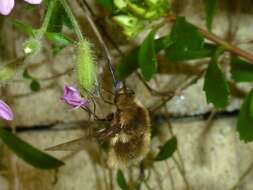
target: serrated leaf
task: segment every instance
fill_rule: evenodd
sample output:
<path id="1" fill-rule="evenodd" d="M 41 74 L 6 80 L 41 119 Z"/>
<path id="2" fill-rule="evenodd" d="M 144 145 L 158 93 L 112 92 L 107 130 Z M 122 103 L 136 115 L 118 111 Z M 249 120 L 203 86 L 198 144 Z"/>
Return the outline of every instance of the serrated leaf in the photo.
<path id="1" fill-rule="evenodd" d="M 116 77 L 121 80 L 127 77 L 131 74 L 136 70 L 137 70 L 139 66 L 138 63 L 138 56 L 140 47 L 136 47 L 126 56 L 121 60 L 121 62 L 116 69 Z M 155 49 L 156 53 L 157 53 L 163 49 L 164 49 L 172 45 L 172 42 L 169 35 L 167 35 L 165 36 L 155 40 L 154 43 L 155 45 Z"/>
<path id="2" fill-rule="evenodd" d="M 237 130 L 239 134 L 241 140 L 246 141 L 244 142 L 249 142 L 253 141 L 253 115 L 252 110 L 253 94 L 253 89 L 252 89 L 245 99 L 240 109 L 240 110 L 237 123 Z"/>
<path id="3" fill-rule="evenodd" d="M 65 164 L 61 161 L 47 154 L 46 154 L 35 148 L 18 137 L 10 132 L 2 128 L 0 128 L 0 137 L 3 142 L 19 157 L 31 165 L 37 168 L 42 169 L 47 169 L 45 170 L 57 168 Z"/>
<path id="4" fill-rule="evenodd" d="M 207 55 L 208 55 L 207 51 L 204 47 L 204 39 L 196 27 L 186 21 L 184 17 L 177 17 L 174 25 L 172 28 L 170 35 L 171 39 L 173 43 L 170 47 L 166 49 L 166 56 L 169 60 L 174 62 L 183 60 L 187 60 L 192 59 L 201 58 Z"/>
<path id="5" fill-rule="evenodd" d="M 233 58 L 231 61 L 231 72 L 233 80 L 235 80 L 237 82 L 248 82 L 253 81 L 253 65 L 251 64 L 250 63 L 238 58 Z"/>
<path id="6" fill-rule="evenodd" d="M 150 80 L 157 70 L 157 64 L 155 48 L 154 41 L 155 31 L 151 31 L 148 35 L 144 40 L 140 48 L 138 56 L 138 63 L 141 70 L 143 76 L 145 80 Z"/>
<path id="7" fill-rule="evenodd" d="M 217 2 L 219 1 L 216 0 L 204 0 L 205 4 L 206 20 L 206 25 L 209 31 L 213 30 L 212 29 L 212 25 L 215 12 L 217 6 Z"/>
<path id="8" fill-rule="evenodd" d="M 223 108 L 228 105 L 229 99 L 229 88 L 227 82 L 223 73 L 220 69 L 218 65 L 218 59 L 221 54 L 223 51 L 222 49 L 218 49 L 213 56 L 208 66 L 208 67 L 205 78 L 204 84 L 204 88 L 203 88 L 206 94 L 206 98 L 209 103 L 213 103 L 216 108 Z"/>
<path id="9" fill-rule="evenodd" d="M 170 139 L 161 147 L 159 152 L 155 159 L 155 161 L 162 161 L 167 159 L 171 157 L 176 150 L 177 148 L 177 139 L 178 138 L 174 137 Z"/>
<path id="10" fill-rule="evenodd" d="M 117 172 L 117 183 L 119 187 L 123 190 L 130 190 L 130 189 L 127 183 L 123 173 L 122 170 L 119 169 Z"/>

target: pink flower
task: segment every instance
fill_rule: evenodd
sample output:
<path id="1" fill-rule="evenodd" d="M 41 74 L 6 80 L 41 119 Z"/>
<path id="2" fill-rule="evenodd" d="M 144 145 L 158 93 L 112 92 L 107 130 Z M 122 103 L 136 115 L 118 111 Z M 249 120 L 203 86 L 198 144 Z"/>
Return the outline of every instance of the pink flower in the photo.
<path id="1" fill-rule="evenodd" d="M 11 109 L 4 101 L 0 100 L 0 118 L 10 121 L 11 120 L 13 120 L 13 113 Z"/>
<path id="2" fill-rule="evenodd" d="M 78 108 L 87 106 L 89 103 L 89 101 L 87 100 L 82 99 L 80 94 L 78 90 L 76 88 L 69 86 L 65 85 L 64 88 L 64 94 L 60 99 L 69 105 L 75 108 Z"/>
<path id="3" fill-rule="evenodd" d="M 0 0 L 0 14 L 5 15 L 11 14 L 10 13 L 13 8 L 15 4 L 15 0 Z M 31 4 L 39 4 L 43 1 L 41 0 L 23 0 Z"/>

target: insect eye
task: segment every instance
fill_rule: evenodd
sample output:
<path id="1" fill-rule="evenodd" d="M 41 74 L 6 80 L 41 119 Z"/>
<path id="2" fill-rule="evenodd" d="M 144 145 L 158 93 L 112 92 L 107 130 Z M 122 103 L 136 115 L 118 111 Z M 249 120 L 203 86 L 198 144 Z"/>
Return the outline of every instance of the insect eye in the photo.
<path id="1" fill-rule="evenodd" d="M 123 90 L 123 86 L 124 87 L 122 82 L 121 81 L 117 81 L 115 89 L 115 93 L 119 93 Z"/>

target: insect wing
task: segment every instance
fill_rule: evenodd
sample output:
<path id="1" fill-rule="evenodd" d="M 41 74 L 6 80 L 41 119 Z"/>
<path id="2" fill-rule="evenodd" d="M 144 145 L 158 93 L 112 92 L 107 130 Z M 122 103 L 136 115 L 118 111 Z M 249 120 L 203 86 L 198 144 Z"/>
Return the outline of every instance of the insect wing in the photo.
<path id="1" fill-rule="evenodd" d="M 83 149 L 87 144 L 89 139 L 85 136 L 86 137 L 83 137 L 76 139 L 63 143 L 50 147 L 46 148 L 47 151 L 75 151 Z"/>

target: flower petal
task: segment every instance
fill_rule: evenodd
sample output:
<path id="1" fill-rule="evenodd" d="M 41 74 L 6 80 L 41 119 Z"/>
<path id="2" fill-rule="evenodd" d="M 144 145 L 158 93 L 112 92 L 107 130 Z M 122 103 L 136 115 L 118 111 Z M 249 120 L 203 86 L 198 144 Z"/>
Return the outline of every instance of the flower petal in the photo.
<path id="1" fill-rule="evenodd" d="M 41 0 L 23 0 L 26 1 L 27 3 L 34 4 L 39 4 L 43 1 Z"/>
<path id="2" fill-rule="evenodd" d="M 13 113 L 11 109 L 4 101 L 0 100 L 0 117 L 6 120 L 13 120 Z"/>
<path id="3" fill-rule="evenodd" d="M 62 101 L 75 108 L 86 107 L 89 103 L 89 101 L 87 100 L 82 99 L 82 98 L 78 90 L 75 88 L 74 87 L 65 85 L 64 88 L 64 95 L 61 97 L 60 98 Z"/>
<path id="4" fill-rule="evenodd" d="M 11 14 L 10 13 L 13 8 L 15 3 L 14 0 L 0 0 L 0 14 L 5 15 Z"/>

